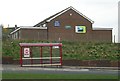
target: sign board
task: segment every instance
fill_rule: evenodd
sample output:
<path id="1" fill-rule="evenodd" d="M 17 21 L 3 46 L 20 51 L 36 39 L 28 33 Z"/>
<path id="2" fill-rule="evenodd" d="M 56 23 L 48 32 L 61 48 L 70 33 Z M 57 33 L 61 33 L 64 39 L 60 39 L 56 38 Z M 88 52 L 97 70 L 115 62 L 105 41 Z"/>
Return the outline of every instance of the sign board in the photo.
<path id="1" fill-rule="evenodd" d="M 75 26 L 75 32 L 78 33 L 86 33 L 86 27 L 84 26 Z"/>
<path id="2" fill-rule="evenodd" d="M 65 26 L 65 29 L 71 29 L 73 27 L 69 26 Z"/>
<path id="3" fill-rule="evenodd" d="M 24 48 L 24 57 L 30 57 L 30 48 Z"/>
<path id="4" fill-rule="evenodd" d="M 118 15 L 119 13 L 118 18 L 118 38 L 117 36 L 113 39 L 117 38 L 118 39 L 118 43 L 120 43 L 120 0 L 118 3 Z"/>
<path id="5" fill-rule="evenodd" d="M 60 25 L 60 21 L 55 21 L 54 24 L 55 27 L 59 27 Z"/>
<path id="6" fill-rule="evenodd" d="M 53 48 L 59 48 L 59 46 L 53 46 Z"/>

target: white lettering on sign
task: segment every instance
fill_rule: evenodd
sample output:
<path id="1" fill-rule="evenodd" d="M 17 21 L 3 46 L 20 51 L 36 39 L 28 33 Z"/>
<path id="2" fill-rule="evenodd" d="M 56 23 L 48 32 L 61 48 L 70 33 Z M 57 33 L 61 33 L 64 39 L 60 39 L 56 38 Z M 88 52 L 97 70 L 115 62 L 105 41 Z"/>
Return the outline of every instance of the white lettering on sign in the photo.
<path id="1" fill-rule="evenodd" d="M 30 57 L 30 48 L 24 48 L 24 57 Z"/>

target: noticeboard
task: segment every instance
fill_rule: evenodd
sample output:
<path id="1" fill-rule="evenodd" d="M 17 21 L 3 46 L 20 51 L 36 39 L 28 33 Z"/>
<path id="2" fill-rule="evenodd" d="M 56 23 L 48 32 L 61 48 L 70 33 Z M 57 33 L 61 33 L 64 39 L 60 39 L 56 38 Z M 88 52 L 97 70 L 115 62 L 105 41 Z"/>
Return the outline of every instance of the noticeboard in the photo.
<path id="1" fill-rule="evenodd" d="M 75 32 L 78 33 L 86 33 L 86 26 L 75 26 Z"/>

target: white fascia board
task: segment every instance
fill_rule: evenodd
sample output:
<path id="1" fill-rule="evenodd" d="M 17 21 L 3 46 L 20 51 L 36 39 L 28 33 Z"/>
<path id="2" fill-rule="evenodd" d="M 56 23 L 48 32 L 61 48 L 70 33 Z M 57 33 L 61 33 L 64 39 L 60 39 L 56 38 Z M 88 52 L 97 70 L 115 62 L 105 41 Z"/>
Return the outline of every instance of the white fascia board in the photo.
<path id="1" fill-rule="evenodd" d="M 71 7 L 71 9 L 72 9 L 82 16 L 83 17 L 88 20 L 93 24 L 95 22 L 93 21 L 89 18 L 87 17 L 77 10 L 75 8 Z"/>
<path id="2" fill-rule="evenodd" d="M 19 27 L 22 29 L 47 29 L 47 27 Z"/>
<path id="3" fill-rule="evenodd" d="M 69 10 L 69 8 L 65 10 L 51 18 L 45 21 L 49 22 L 57 17 L 62 14 Z"/>
<path id="4" fill-rule="evenodd" d="M 9 34 L 12 34 L 18 31 L 19 30 L 21 29 L 19 28 L 17 29 L 16 29 Z"/>
<path id="5" fill-rule="evenodd" d="M 94 30 L 112 30 L 114 28 L 91 28 Z"/>
<path id="6" fill-rule="evenodd" d="M 15 33 L 16 32 L 21 29 L 47 29 L 47 27 L 21 27 L 17 29 L 10 33 L 11 34 Z"/>
<path id="7" fill-rule="evenodd" d="M 53 17 L 45 21 L 49 22 L 60 15 L 71 9 L 78 13 L 79 14 L 83 17 L 90 21 L 92 23 L 94 23 L 94 21 L 93 21 L 81 13 L 77 10 L 72 7 L 69 7 L 69 8 L 65 10 Z"/>

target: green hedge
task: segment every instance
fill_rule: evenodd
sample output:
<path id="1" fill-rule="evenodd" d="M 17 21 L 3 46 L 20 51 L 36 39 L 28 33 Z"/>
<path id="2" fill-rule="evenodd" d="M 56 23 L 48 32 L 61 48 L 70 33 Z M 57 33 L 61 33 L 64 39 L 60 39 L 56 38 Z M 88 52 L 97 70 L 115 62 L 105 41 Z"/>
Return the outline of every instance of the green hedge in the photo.
<path id="1" fill-rule="evenodd" d="M 118 48 L 118 46 L 119 44 L 108 43 L 100 42 L 76 42 L 62 41 L 63 45 L 63 57 L 64 61 L 66 59 L 70 59 L 85 60 L 116 60 L 120 59 L 120 48 Z M 46 42 L 49 43 L 49 41 L 43 41 L 27 40 L 5 40 L 7 41 L 3 41 L 2 48 L 2 56 L 9 56 L 14 58 L 15 59 L 19 59 L 20 52 L 18 51 L 20 50 L 19 43 L 23 42 L 26 43 L 34 43 L 32 42 L 37 43 L 35 42 L 40 43 Z M 57 41 L 52 41 L 55 42 Z"/>

